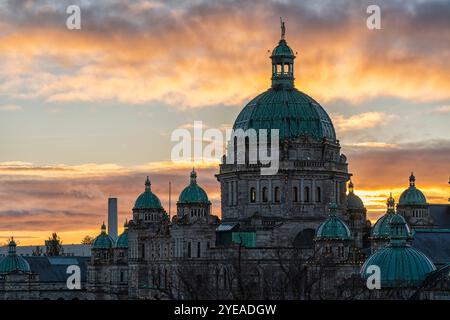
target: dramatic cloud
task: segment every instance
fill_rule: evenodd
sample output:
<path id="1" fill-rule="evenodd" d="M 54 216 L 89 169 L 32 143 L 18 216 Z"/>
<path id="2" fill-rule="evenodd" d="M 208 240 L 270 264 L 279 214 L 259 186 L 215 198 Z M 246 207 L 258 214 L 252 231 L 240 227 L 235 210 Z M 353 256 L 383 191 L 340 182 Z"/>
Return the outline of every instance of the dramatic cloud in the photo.
<path id="1" fill-rule="evenodd" d="M 278 20 L 282 15 L 287 22 L 287 40 L 297 52 L 297 86 L 323 101 L 339 98 L 359 100 L 382 95 L 425 101 L 450 98 L 449 48 L 450 34 L 441 31 L 450 28 L 450 7 L 446 1 L 412 1 L 405 5 L 399 1 L 382 2 L 382 30 L 368 30 L 365 23 L 367 3 L 352 1 L 328 2 L 320 4 L 316 2 L 236 1 L 186 3 L 141 1 L 99 1 L 82 4 L 82 30 L 72 31 L 65 29 L 65 8 L 72 1 L 63 1 L 44 5 L 37 2 L 10 1 L 0 14 L 0 58 L 0 95 L 18 98 L 43 98 L 49 101 L 118 101 L 131 104 L 160 101 L 179 107 L 241 103 L 269 85 L 270 71 L 268 49 L 272 48 L 279 37 Z"/>
<path id="2" fill-rule="evenodd" d="M 0 111 L 18 111 L 22 109 L 22 107 L 17 105 L 0 105 Z"/>
<path id="3" fill-rule="evenodd" d="M 364 113 L 358 114 L 352 116 L 348 118 L 345 118 L 341 115 L 332 115 L 333 122 L 338 132 L 343 133 L 348 131 L 352 131 L 372 128 L 380 126 L 380 125 L 389 123 L 394 117 L 393 115 L 389 115 L 381 112 L 368 112 Z"/>

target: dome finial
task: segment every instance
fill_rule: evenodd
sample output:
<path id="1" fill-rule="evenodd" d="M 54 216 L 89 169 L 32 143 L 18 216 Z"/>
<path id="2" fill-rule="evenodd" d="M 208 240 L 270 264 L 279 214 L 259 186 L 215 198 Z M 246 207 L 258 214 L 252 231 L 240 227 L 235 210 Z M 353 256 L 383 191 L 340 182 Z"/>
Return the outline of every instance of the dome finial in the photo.
<path id="1" fill-rule="evenodd" d="M 190 176 L 190 183 L 192 184 L 196 184 L 196 180 L 197 176 L 195 169 L 196 168 L 193 168 L 191 173 Z"/>
<path id="2" fill-rule="evenodd" d="M 354 193 L 354 186 L 352 181 L 350 179 L 349 186 L 349 193 Z"/>
<path id="3" fill-rule="evenodd" d="M 392 195 L 392 192 L 390 192 L 390 195 L 388 199 L 387 200 L 387 211 L 390 212 L 394 212 L 395 210 L 395 201 Z"/>
<path id="4" fill-rule="evenodd" d="M 14 240 L 14 237 L 11 237 L 11 239 L 8 245 L 9 249 L 8 251 L 9 255 L 15 255 L 16 253 L 16 244 Z"/>
<path id="5" fill-rule="evenodd" d="M 410 186 L 413 187 L 415 186 L 415 177 L 412 171 L 411 170 L 411 174 L 409 178 Z"/>
<path id="6" fill-rule="evenodd" d="M 104 220 L 101 227 L 101 232 L 104 233 L 106 233 L 106 226 L 104 222 Z"/>
<path id="7" fill-rule="evenodd" d="M 332 216 L 336 216 L 337 206 L 337 204 L 333 202 L 330 202 L 329 205 L 329 215 Z"/>
<path id="8" fill-rule="evenodd" d="M 151 183 L 149 177 L 150 176 L 147 176 L 145 184 L 145 191 L 150 191 L 151 189 Z"/>
<path id="9" fill-rule="evenodd" d="M 124 224 L 124 228 L 127 229 L 128 227 L 128 220 L 126 219 Z"/>
<path id="10" fill-rule="evenodd" d="M 284 40 L 285 40 L 285 31 L 286 33 L 285 23 L 280 16 L 280 22 L 281 34 L 281 38 L 279 39 Z"/>

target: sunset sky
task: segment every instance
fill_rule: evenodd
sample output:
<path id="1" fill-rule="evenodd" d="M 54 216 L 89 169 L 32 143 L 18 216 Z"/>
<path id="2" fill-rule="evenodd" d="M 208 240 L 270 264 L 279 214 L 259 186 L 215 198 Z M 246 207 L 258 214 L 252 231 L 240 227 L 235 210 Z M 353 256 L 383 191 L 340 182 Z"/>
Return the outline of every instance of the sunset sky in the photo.
<path id="1" fill-rule="evenodd" d="M 111 195 L 119 198 L 120 223 L 130 217 L 134 200 L 143 190 L 146 175 L 150 175 L 153 189 L 168 211 L 168 181 L 172 181 L 174 199 L 188 182 L 192 164 L 175 164 L 170 161 L 171 133 L 178 128 L 189 128 L 196 119 L 209 128 L 229 129 L 239 112 L 249 100 L 270 86 L 270 52 L 279 39 L 279 18 L 286 20 L 286 39 L 297 55 L 295 62 L 296 87 L 315 98 L 331 116 L 355 185 L 355 192 L 364 200 L 372 222 L 384 212 L 386 198 L 391 190 L 396 200 L 407 186 L 410 172 L 414 171 L 417 186 L 424 192 L 429 203 L 446 203 L 450 195 L 449 179 L 450 173 L 450 1 L 208 1 L 40 0 L 0 0 L 0 243 L 14 235 L 20 245 L 41 243 L 54 231 L 58 232 L 65 243 L 79 243 L 85 235 L 95 236 L 106 218 L 107 198 Z M 219 170 L 216 164 L 196 163 L 199 184 L 207 190 L 215 213 L 220 215 L 219 186 L 213 175 Z M 81 30 L 67 30 L 65 9 L 72 4 L 81 6 Z M 369 30 L 366 26 L 368 4 L 378 4 L 381 8 L 381 30 Z"/>

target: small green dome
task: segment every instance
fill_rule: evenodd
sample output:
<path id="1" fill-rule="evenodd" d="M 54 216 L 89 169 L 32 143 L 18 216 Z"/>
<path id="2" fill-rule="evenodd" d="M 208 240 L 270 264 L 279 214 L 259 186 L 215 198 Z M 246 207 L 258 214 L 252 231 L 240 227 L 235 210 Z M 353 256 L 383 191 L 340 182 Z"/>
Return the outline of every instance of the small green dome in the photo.
<path id="1" fill-rule="evenodd" d="M 9 251 L 7 256 L 1 260 L 0 265 L 0 273 L 4 274 L 5 273 L 9 273 L 17 271 L 25 272 L 29 273 L 31 270 L 29 265 L 27 261 L 22 257 L 17 255 L 16 250 L 16 244 L 12 238 L 9 244 Z"/>
<path id="2" fill-rule="evenodd" d="M 421 284 L 430 272 L 436 270 L 435 266 L 427 256 L 420 251 L 407 244 L 406 241 L 411 235 L 409 227 L 403 217 L 396 213 L 391 219 L 390 226 L 391 230 L 390 235 L 390 242 L 388 246 L 377 251 L 367 259 L 361 269 L 361 276 L 365 279 L 372 274 L 367 272 L 369 266 L 379 266 L 381 273 L 381 288 L 392 287 L 417 286 Z"/>
<path id="3" fill-rule="evenodd" d="M 354 187 L 352 181 L 350 181 L 349 186 L 349 193 L 347 196 L 347 209 L 360 210 L 366 209 L 365 208 L 363 202 L 360 198 L 360 197 L 355 194 L 354 193 Z"/>
<path id="4" fill-rule="evenodd" d="M 401 195 L 399 201 L 399 205 L 423 205 L 427 204 L 425 195 L 418 189 L 416 188 L 415 183 L 415 177 L 412 172 L 411 175 L 409 179 L 410 183 L 410 184 L 409 188 L 404 191 Z"/>
<path id="5" fill-rule="evenodd" d="M 348 227 L 345 222 L 340 219 L 336 216 L 337 205 L 333 203 L 329 207 L 330 213 L 330 217 L 326 221 L 321 224 L 317 230 L 316 235 L 316 239 L 329 239 L 350 240 L 351 238 L 351 233 Z"/>
<path id="6" fill-rule="evenodd" d="M 123 233 L 119 236 L 116 242 L 116 248 L 120 248 L 124 249 L 128 248 L 128 225 L 127 220 L 124 225 L 124 229 Z"/>
<path id="7" fill-rule="evenodd" d="M 101 233 L 94 240 L 92 246 L 93 249 L 108 249 L 113 247 L 113 243 L 114 243 L 113 239 L 106 233 L 106 227 L 104 223 L 103 222 L 101 229 Z"/>
<path id="8" fill-rule="evenodd" d="M 291 58 L 294 58 L 295 56 L 293 50 L 288 46 L 286 41 L 285 39 L 281 39 L 276 47 L 273 49 L 272 54 L 272 58 L 275 56 Z"/>
<path id="9" fill-rule="evenodd" d="M 396 215 L 395 212 L 395 201 L 392 196 L 392 194 L 391 194 L 387 201 L 387 206 L 388 208 L 386 214 L 379 218 L 375 224 L 372 229 L 372 237 L 375 238 L 389 238 L 391 230 L 390 225 L 390 224 L 392 217 Z"/>
<path id="10" fill-rule="evenodd" d="M 197 183 L 196 179 L 197 175 L 194 169 L 192 170 L 190 177 L 190 183 L 180 194 L 178 203 L 181 204 L 186 204 L 199 203 L 210 204 L 207 194 Z"/>
<path id="11" fill-rule="evenodd" d="M 159 199 L 151 190 L 151 185 L 148 175 L 145 184 L 145 191 L 136 199 L 135 204 L 133 210 L 138 209 L 162 209 L 162 207 L 161 203 Z"/>

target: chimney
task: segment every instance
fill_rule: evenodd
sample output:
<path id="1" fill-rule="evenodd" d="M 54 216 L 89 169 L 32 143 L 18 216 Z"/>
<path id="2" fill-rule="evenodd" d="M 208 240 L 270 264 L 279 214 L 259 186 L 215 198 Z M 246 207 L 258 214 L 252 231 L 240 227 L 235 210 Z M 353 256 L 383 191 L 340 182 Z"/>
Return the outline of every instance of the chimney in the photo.
<path id="1" fill-rule="evenodd" d="M 108 201 L 108 235 L 115 241 L 117 240 L 118 236 L 118 215 L 117 198 L 109 198 Z"/>

